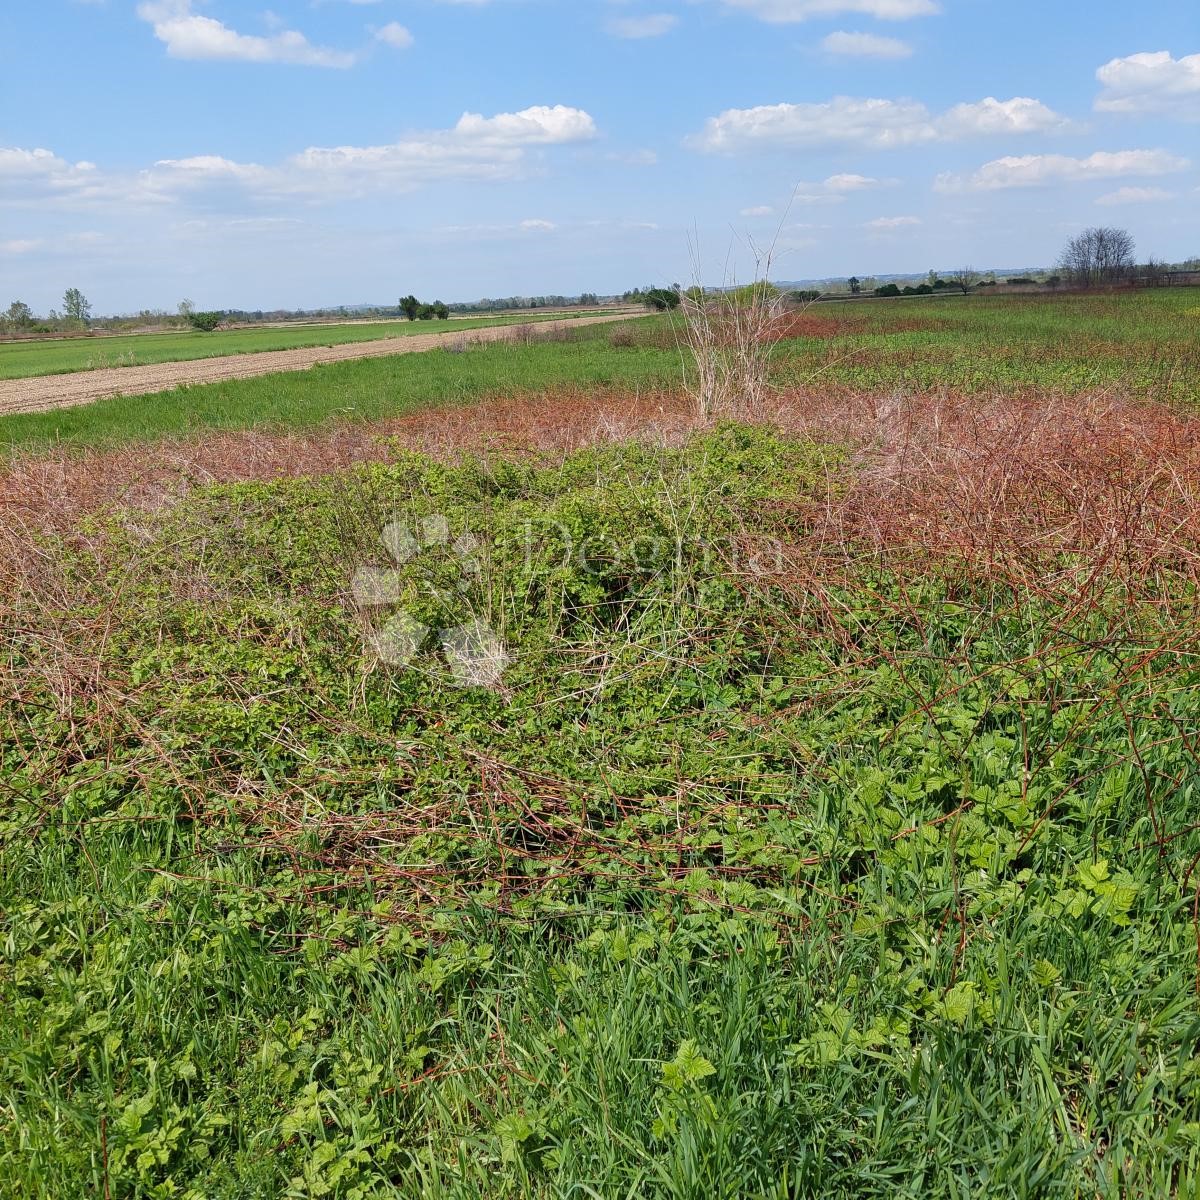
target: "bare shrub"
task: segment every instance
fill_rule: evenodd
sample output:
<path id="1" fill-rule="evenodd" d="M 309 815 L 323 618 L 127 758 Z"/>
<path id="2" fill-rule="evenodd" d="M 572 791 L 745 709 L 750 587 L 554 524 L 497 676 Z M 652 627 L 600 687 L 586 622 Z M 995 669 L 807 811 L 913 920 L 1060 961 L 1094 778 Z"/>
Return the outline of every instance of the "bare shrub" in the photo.
<path id="1" fill-rule="evenodd" d="M 777 340 L 775 330 L 788 311 L 779 290 L 769 282 L 773 250 L 761 251 L 751 243 L 754 260 L 753 279 L 741 287 L 727 266 L 722 288 L 710 293 L 704 286 L 698 247 L 692 243 L 693 286 L 682 297 L 681 311 L 683 316 L 680 348 L 690 359 L 691 371 L 685 371 L 697 418 L 704 421 L 717 417 L 757 418 L 765 408 L 769 390 L 770 363 Z"/>

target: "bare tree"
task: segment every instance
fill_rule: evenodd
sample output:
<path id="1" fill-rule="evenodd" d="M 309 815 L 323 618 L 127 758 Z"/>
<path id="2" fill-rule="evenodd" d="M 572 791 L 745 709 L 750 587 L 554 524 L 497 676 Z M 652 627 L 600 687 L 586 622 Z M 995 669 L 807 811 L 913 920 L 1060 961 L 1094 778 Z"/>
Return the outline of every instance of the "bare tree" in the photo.
<path id="1" fill-rule="evenodd" d="M 1058 265 L 1071 283 L 1080 287 L 1091 287 L 1109 285 L 1120 282 L 1128 276 L 1133 268 L 1135 243 L 1131 234 L 1126 230 L 1110 227 L 1093 227 L 1085 230 L 1070 241 L 1060 257 Z"/>
<path id="2" fill-rule="evenodd" d="M 958 269 L 952 276 L 952 282 L 956 284 L 964 294 L 968 294 L 980 281 L 982 276 L 976 269 L 970 266 L 965 266 Z"/>
<path id="3" fill-rule="evenodd" d="M 1166 281 L 1169 266 L 1166 262 L 1151 256 L 1140 270 L 1141 281 L 1152 287 L 1162 286 Z"/>

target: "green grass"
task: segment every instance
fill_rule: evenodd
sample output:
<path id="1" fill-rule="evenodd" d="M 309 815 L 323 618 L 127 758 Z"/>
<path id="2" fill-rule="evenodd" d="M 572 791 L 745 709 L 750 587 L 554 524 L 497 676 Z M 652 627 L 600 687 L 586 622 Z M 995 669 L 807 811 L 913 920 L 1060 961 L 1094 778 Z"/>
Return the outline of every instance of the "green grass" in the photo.
<path id="1" fill-rule="evenodd" d="M 853 321 L 859 328 L 830 340 L 800 339 L 787 345 L 783 378 L 828 380 L 854 387 L 876 388 L 890 385 L 922 389 L 949 386 L 970 391 L 1038 389 L 1073 392 L 1108 388 L 1166 399 L 1200 402 L 1200 294 L 1191 289 L 1162 290 L 1096 296 L 972 297 L 949 300 L 904 300 L 860 305 L 817 305 L 811 315 Z"/>
<path id="2" fill-rule="evenodd" d="M 154 1200 L 635 1198 L 642 1200 L 1163 1197 L 1200 1195 L 1200 1012 L 1196 931 L 1199 671 L 1193 535 L 1174 526 L 1153 575 L 1098 567 L 1085 541 L 1009 546 L 1008 556 L 1047 556 L 1034 588 L 973 564 L 828 542 L 818 519 L 854 485 L 858 462 L 845 447 L 725 424 L 678 448 L 606 444 L 551 463 L 470 458 L 451 466 L 414 454 L 327 478 L 190 488 L 183 503 L 102 514 L 11 549 L 0 600 L 0 1196 Z M 354 363 L 3 422 L 9 443 L 91 445 L 216 428 L 311 424 L 559 386 L 662 386 L 678 359 L 664 321 L 577 339 Z M 1010 361 L 1008 389 L 1086 390 L 1080 363 L 1104 364 L 1115 390 L 1171 400 L 1188 394 L 1152 365 L 1188 360 L 1187 303 L 1158 297 L 862 307 L 837 336 L 873 358 L 872 391 L 921 377 L 932 387 L 987 391 L 996 365 Z M 486 619 L 511 654 L 499 688 L 460 687 L 434 637 L 404 666 L 377 661 L 400 615 L 439 631 Z M 1168 536 L 1138 523 L 1155 496 L 1132 464 L 1115 464 L 1109 481 L 1134 539 Z M 782 347 L 780 372 L 827 360 L 830 341 L 806 337 Z M 380 604 L 355 604 L 351 581 L 363 566 L 379 569 Z M 393 522 L 427 534 L 420 554 L 381 532 Z M 914 313 L 946 325 L 897 330 Z M 862 362 L 829 369 L 851 387 Z M 973 344 L 989 370 L 969 375 Z"/>
<path id="3" fill-rule="evenodd" d="M 826 325 L 821 334 L 782 341 L 774 359 L 775 380 L 782 386 L 832 385 L 870 391 L 954 389 L 972 393 L 1036 390 L 1071 394 L 1105 389 L 1173 402 L 1200 402 L 1200 297 L 1188 289 L 1100 296 L 1000 297 L 816 305 L 804 315 Z M 0 448 L 100 446 L 204 431 L 270 427 L 307 428 L 332 420 L 368 420 L 406 413 L 416 406 L 470 401 L 487 395 L 599 386 L 631 389 L 677 385 L 679 377 L 678 335 L 665 316 L 625 324 L 572 330 L 568 341 L 512 346 L 502 344 L 473 347 L 461 354 L 438 353 L 325 365 L 311 370 L 179 389 L 149 396 L 118 397 L 56 412 L 0 417 Z"/>
<path id="4" fill-rule="evenodd" d="M 432 333 L 451 333 L 498 325 L 571 319 L 571 314 L 532 314 L 528 317 L 484 318 L 426 322 L 382 322 L 220 330 L 209 333 L 190 330 L 181 332 L 88 337 L 0 343 L 0 379 L 24 378 L 83 371 L 96 368 L 132 366 L 192 360 L 253 352 L 329 346 Z"/>
<path id="5" fill-rule="evenodd" d="M 83 406 L 0 418 L 0 450 L 28 450 L 54 445 L 74 448 L 103 446 L 218 430 L 282 427 L 301 429 L 332 421 L 369 420 L 401 415 L 414 409 L 473 400 L 488 395 L 517 395 L 552 388 L 615 387 L 625 389 L 666 384 L 678 377 L 678 353 L 651 347 L 614 351 L 602 336 L 579 341 L 471 346 L 459 352 L 444 350 L 318 366 L 302 372 L 288 372 L 214 384 L 188 386 L 148 396 L 112 397 Z"/>
<path id="6" fill-rule="evenodd" d="M 1200 847 L 1189 724 L 1200 680 L 1194 637 L 1180 643 L 1150 600 L 1117 585 L 1074 615 L 987 580 L 900 578 L 870 560 L 832 588 L 824 621 L 775 574 L 755 579 L 720 566 L 741 538 L 803 538 L 790 517 L 844 485 L 850 466 L 838 450 L 730 425 L 673 452 L 625 445 L 582 452 L 556 467 L 474 462 L 447 468 L 414 455 L 338 478 L 200 489 L 174 510 L 107 519 L 54 551 L 59 579 L 11 612 L 0 828 L 0 1174 L 13 1196 L 252 1197 L 890 1197 L 1191 1195 L 1200 1180 L 1200 1031 L 1191 889 L 1179 886 Z M 356 566 L 389 563 L 378 530 L 438 513 L 482 539 L 478 574 L 437 545 L 399 566 L 391 603 L 367 619 L 370 632 L 400 606 L 434 628 L 485 615 L 513 652 L 502 691 L 456 687 L 434 644 L 408 667 L 373 667 L 346 586 Z M 1194 621 L 1193 597 L 1178 594 L 1178 630 Z"/>

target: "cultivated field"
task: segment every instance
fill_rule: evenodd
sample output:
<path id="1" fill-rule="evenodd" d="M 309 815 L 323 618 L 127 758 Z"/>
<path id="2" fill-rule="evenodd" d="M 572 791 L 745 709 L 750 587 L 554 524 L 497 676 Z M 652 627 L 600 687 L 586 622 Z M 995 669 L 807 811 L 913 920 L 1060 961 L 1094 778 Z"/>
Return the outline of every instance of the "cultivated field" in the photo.
<path id="1" fill-rule="evenodd" d="M 778 326 L 770 388 L 758 404 L 697 419 L 670 319 L 540 334 L 452 353 L 373 359 L 0 420 L 0 625 L 4 632 L 0 754 L 0 1180 L 18 1197 L 725 1197 L 1192 1196 L 1200 1185 L 1200 755 L 1198 301 L 1183 293 L 817 307 Z"/>
<path id="2" fill-rule="evenodd" d="M 577 314 L 541 314 L 487 318 L 457 318 L 443 322 L 353 322 L 270 326 L 221 330 L 209 333 L 192 330 L 175 332 L 32 340 L 0 341 L 0 379 L 14 379 L 86 371 L 198 360 L 240 354 L 336 346 L 444 332 L 459 333 L 478 328 L 554 320 L 572 320 L 600 315 L 591 310 Z"/>
<path id="3" fill-rule="evenodd" d="M 141 396 L 188 386 L 306 369 L 323 364 L 423 352 L 442 347 L 461 349 L 470 344 L 505 341 L 536 328 L 550 331 L 627 319 L 628 315 L 591 315 L 533 325 L 507 323 L 460 331 L 417 334 L 293 350 L 239 353 L 190 361 L 166 362 L 155 365 L 96 369 L 69 374 L 0 381 L 0 415 L 49 411 L 89 403 L 108 396 Z"/>

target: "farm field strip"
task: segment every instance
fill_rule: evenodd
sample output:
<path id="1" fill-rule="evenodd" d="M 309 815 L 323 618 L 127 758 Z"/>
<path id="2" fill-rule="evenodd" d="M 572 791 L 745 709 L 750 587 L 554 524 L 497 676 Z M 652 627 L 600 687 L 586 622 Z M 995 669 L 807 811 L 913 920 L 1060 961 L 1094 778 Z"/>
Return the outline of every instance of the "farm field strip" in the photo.
<path id="1" fill-rule="evenodd" d="M 632 319 L 632 314 L 614 314 L 521 324 L 491 325 L 434 334 L 418 334 L 296 349 L 248 353 L 139 366 L 111 368 L 31 378 L 0 380 L 0 416 L 36 412 L 81 405 L 109 396 L 152 394 L 184 386 L 307 369 L 320 364 L 421 352 L 452 344 L 505 341 L 528 329 L 550 330 Z"/>
<path id="2" fill-rule="evenodd" d="M 609 313 L 595 311 L 575 313 L 550 313 L 456 318 L 435 324 L 402 320 L 292 323 L 262 327 L 220 330 L 210 334 L 194 331 L 121 334 L 0 342 L 0 379 L 24 378 L 109 368 L 125 368 L 257 352 L 298 349 L 395 338 L 430 336 L 431 327 L 441 332 L 462 332 L 478 328 L 527 324 L 555 320 L 577 320 Z"/>

